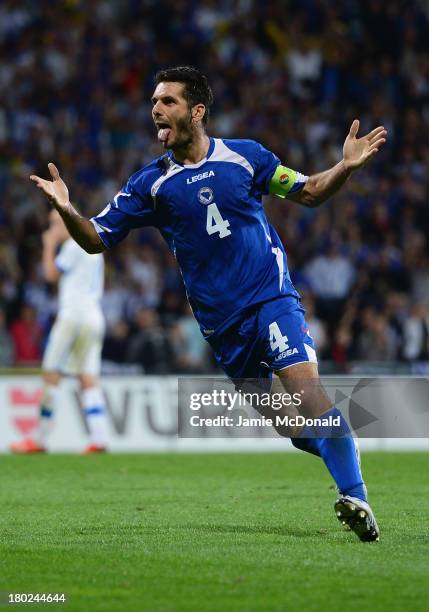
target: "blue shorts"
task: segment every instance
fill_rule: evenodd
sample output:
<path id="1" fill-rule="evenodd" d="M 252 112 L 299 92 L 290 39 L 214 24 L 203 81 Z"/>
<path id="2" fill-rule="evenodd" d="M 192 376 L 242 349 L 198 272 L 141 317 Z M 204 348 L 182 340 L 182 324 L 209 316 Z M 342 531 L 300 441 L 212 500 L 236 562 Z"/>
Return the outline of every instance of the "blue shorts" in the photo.
<path id="1" fill-rule="evenodd" d="M 299 363 L 308 362 L 317 363 L 315 345 L 304 318 L 304 311 L 298 302 L 291 303 L 290 298 L 281 298 L 257 305 L 244 313 L 242 318 L 218 336 L 209 336 L 208 341 L 214 350 L 216 361 L 230 379 L 268 379 L 272 377 L 272 372 L 278 371 Z"/>

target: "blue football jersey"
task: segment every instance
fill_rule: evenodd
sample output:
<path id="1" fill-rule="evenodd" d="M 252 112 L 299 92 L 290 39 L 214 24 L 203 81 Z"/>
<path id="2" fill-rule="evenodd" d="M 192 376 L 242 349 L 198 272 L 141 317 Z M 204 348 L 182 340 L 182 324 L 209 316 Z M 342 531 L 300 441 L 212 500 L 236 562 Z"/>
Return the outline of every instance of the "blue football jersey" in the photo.
<path id="1" fill-rule="evenodd" d="M 224 330 L 237 319 L 242 311 L 250 306 L 283 296 L 290 297 L 291 308 L 295 307 L 298 295 L 291 282 L 284 248 L 276 232 L 267 221 L 262 202 L 262 196 L 268 193 L 270 182 L 280 162 L 277 156 L 253 140 L 227 140 L 211 138 L 207 157 L 196 164 L 184 164 L 178 163 L 170 152 L 153 161 L 131 176 L 126 184 L 100 214 L 91 220 L 106 247 L 111 247 L 127 236 L 130 230 L 145 226 L 154 226 L 158 228 L 178 261 L 191 307 L 205 337 Z M 302 187 L 308 177 L 299 174 L 290 191 L 296 191 Z"/>

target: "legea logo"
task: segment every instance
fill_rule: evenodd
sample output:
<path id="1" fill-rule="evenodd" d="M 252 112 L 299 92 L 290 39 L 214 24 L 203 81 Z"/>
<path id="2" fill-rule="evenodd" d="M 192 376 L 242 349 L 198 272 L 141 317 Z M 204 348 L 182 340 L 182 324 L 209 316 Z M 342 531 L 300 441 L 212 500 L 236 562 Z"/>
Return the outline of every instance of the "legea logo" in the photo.
<path id="1" fill-rule="evenodd" d="M 215 176 L 214 170 L 210 170 L 200 174 L 195 175 L 189 178 L 187 178 L 187 184 L 191 184 L 198 181 Z"/>

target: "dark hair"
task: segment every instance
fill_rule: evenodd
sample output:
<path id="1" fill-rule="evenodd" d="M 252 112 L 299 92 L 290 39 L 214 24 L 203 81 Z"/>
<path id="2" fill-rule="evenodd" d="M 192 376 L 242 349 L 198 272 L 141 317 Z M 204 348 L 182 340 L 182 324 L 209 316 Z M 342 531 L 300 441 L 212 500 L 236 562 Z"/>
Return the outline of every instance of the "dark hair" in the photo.
<path id="1" fill-rule="evenodd" d="M 198 69 L 190 66 L 180 66 L 158 71 L 155 76 L 155 84 L 157 85 L 162 82 L 178 82 L 184 84 L 184 96 L 187 101 L 190 108 L 197 104 L 204 104 L 206 111 L 202 120 L 204 125 L 206 125 L 210 114 L 210 107 L 213 102 L 213 94 L 206 76 L 201 73 Z"/>

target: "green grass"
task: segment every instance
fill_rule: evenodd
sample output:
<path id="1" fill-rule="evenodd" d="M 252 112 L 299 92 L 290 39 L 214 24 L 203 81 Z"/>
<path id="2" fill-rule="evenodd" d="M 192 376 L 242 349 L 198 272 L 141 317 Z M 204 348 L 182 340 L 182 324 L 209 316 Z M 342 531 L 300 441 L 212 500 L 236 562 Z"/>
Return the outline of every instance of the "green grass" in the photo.
<path id="1" fill-rule="evenodd" d="M 320 460 L 303 454 L 146 455 L 1 457 L 0 486 L 1 529 L 0 552 L 0 591 L 29 592 L 65 592 L 68 596 L 67 610 L 98 611 L 275 611 L 406 611 L 428 610 L 429 518 L 428 453 L 386 454 L 370 453 L 363 455 L 363 465 L 382 534 L 380 543 L 361 544 L 354 535 L 341 530 L 331 507 L 336 496 Z"/>

